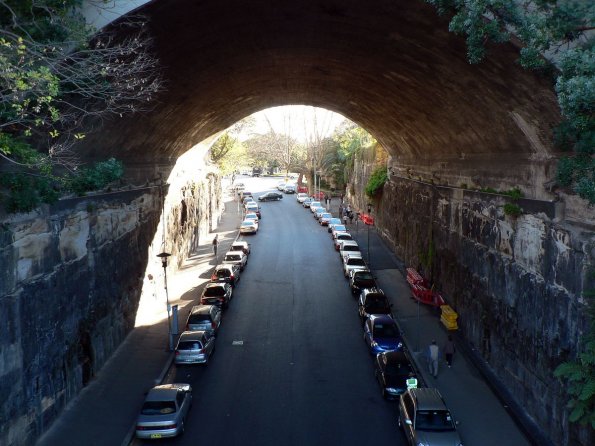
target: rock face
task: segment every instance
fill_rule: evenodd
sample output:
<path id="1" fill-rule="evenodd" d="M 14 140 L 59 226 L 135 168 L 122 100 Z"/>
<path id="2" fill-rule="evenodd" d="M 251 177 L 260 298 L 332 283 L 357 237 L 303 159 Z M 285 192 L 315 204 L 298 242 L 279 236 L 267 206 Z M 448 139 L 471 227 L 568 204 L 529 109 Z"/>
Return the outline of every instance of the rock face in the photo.
<path id="1" fill-rule="evenodd" d="M 582 333 L 588 330 L 582 291 L 595 288 L 593 278 L 589 279 L 588 268 L 595 260 L 595 233 L 584 229 L 595 222 L 585 220 L 580 227 L 560 222 L 562 208 L 555 202 L 524 199 L 513 202 L 509 197 L 457 188 L 443 187 L 393 175 L 385 185 L 381 197 L 375 200 L 374 212 L 378 229 L 406 264 L 417 268 L 443 292 L 448 302 L 459 314 L 459 328 L 466 340 L 477 349 L 497 377 L 502 380 L 520 405 L 556 445 L 593 444 L 593 433 L 568 423 L 565 390 L 553 376 L 553 371 L 558 364 L 576 356 Z M 363 190 L 372 169 L 369 159 L 356 165 L 357 176 L 352 190 Z M 503 209 L 506 203 L 515 203 L 524 210 L 517 218 L 506 214 Z M 360 209 L 365 209 L 367 199 L 360 194 L 349 198 Z"/>
<path id="2" fill-rule="evenodd" d="M 14 215 L 0 226 L 0 394 L 0 444 L 9 446 L 33 444 L 35 440 L 56 418 L 64 407 L 89 381 L 105 363 L 134 326 L 146 268 L 155 250 L 163 249 L 162 243 L 153 243 L 162 221 L 166 221 L 165 246 L 173 255 L 171 264 L 173 268 L 198 241 L 199 236 L 208 232 L 218 221 L 220 205 L 220 185 L 217 176 L 209 175 L 200 179 L 186 177 L 174 180 L 164 206 L 162 193 L 166 188 L 154 187 L 61 201 L 57 204 L 27 215 Z M 162 219 L 162 208 L 167 216 Z"/>

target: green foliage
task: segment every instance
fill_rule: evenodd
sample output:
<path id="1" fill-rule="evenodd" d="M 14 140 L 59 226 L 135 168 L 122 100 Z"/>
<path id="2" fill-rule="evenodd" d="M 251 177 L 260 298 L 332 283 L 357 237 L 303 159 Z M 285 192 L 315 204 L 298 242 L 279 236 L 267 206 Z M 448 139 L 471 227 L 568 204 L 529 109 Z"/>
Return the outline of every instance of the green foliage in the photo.
<path id="1" fill-rule="evenodd" d="M 557 367 L 554 372 L 554 376 L 561 379 L 564 379 L 567 384 L 567 392 L 570 398 L 568 407 L 571 411 L 569 417 L 570 422 L 577 422 L 583 425 L 589 425 L 595 430 L 595 307 L 593 304 L 593 299 L 595 295 L 595 290 L 587 290 L 584 295 L 588 300 L 587 314 L 589 319 L 589 330 L 583 337 L 584 349 L 577 355 L 577 359 L 573 361 L 564 362 Z"/>
<path id="2" fill-rule="evenodd" d="M 79 169 L 72 173 L 65 175 L 54 175 L 49 171 L 42 175 L 20 172 L 13 172 L 3 173 L 0 177 L 0 201 L 9 213 L 20 212 L 29 212 L 43 203 L 50 204 L 56 202 L 63 194 L 72 193 L 82 195 L 86 192 L 103 189 L 111 183 L 120 179 L 123 174 L 123 166 L 121 162 L 112 158 L 106 161 L 97 163 L 91 167 Z"/>
<path id="3" fill-rule="evenodd" d="M 110 158 L 109 160 L 96 163 L 93 167 L 79 169 L 72 175 L 66 178 L 65 185 L 68 190 L 78 195 L 82 195 L 87 192 L 103 189 L 111 183 L 121 178 L 124 172 L 122 163 L 114 158 Z"/>
<path id="4" fill-rule="evenodd" d="M 374 171 L 370 177 L 366 186 L 365 191 L 366 195 L 370 197 L 374 197 L 382 191 L 384 185 L 388 179 L 387 170 L 385 166 L 378 166 Z"/>
<path id="5" fill-rule="evenodd" d="M 522 214 L 522 210 L 520 206 L 518 204 L 514 203 L 509 203 L 505 204 L 503 209 L 505 214 L 513 217 L 517 217 L 521 215 Z"/>
<path id="6" fill-rule="evenodd" d="M 557 180 L 559 184 L 565 187 L 572 187 L 575 193 L 592 203 L 595 203 L 595 158 L 586 154 L 580 154 L 573 157 L 563 157 L 559 162 L 557 174 Z"/>
<path id="7" fill-rule="evenodd" d="M 508 41 L 514 34 L 523 44 L 518 62 L 527 69 L 552 70 L 544 54 L 558 56 L 559 64 L 555 88 L 564 120 L 555 131 L 555 143 L 560 149 L 577 153 L 579 158 L 584 154 L 595 155 L 595 34 L 595 2 L 578 0 L 425 0 L 435 6 L 440 14 L 449 14 L 452 18 L 448 29 L 465 37 L 467 42 L 467 56 L 470 63 L 479 63 L 486 55 L 486 46 L 488 42 L 498 43 Z M 559 176 L 564 180 L 559 184 L 568 187 L 591 203 L 595 203 L 595 167 L 591 164 L 588 171 L 584 170 L 583 162 L 572 163 L 562 160 L 559 167 Z M 580 169 L 572 172 L 574 168 Z"/>

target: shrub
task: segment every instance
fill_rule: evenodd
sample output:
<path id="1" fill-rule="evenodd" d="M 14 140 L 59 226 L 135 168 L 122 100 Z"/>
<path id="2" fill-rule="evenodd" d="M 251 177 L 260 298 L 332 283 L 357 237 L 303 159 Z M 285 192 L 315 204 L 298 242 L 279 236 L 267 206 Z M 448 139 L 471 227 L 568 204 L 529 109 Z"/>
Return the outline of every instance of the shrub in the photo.
<path id="1" fill-rule="evenodd" d="M 384 185 L 388 179 L 387 170 L 385 166 L 380 166 L 374 170 L 368 181 L 365 191 L 366 195 L 370 197 L 373 197 L 377 195 L 381 192 Z"/>

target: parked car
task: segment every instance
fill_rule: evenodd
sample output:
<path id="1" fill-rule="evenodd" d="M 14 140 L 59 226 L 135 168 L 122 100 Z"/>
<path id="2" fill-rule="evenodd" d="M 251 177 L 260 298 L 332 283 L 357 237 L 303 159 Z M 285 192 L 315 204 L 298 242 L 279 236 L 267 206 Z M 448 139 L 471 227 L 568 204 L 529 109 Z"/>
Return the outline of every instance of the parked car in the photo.
<path id="1" fill-rule="evenodd" d="M 277 201 L 281 200 L 283 197 L 282 193 L 276 192 L 268 192 L 258 197 L 258 201 Z"/>
<path id="2" fill-rule="evenodd" d="M 225 255 L 223 261 L 224 264 L 235 264 L 239 266 L 241 271 L 246 267 L 248 262 L 248 258 L 243 252 L 239 251 L 228 251 Z"/>
<path id="3" fill-rule="evenodd" d="M 376 282 L 372 274 L 369 270 L 354 270 L 350 272 L 349 278 L 351 293 L 358 296 L 362 289 L 369 288 L 376 288 L 377 286 Z"/>
<path id="4" fill-rule="evenodd" d="M 243 197 L 242 202 L 244 206 L 249 203 L 255 203 L 254 198 L 250 195 L 248 196 Z"/>
<path id="5" fill-rule="evenodd" d="M 249 198 L 253 200 L 253 197 L 252 192 L 244 190 L 242 192 L 241 190 L 240 196 L 242 200 L 245 198 Z"/>
<path id="6" fill-rule="evenodd" d="M 304 199 L 302 203 L 303 207 L 306 208 L 310 208 L 310 205 L 313 200 L 311 200 L 313 199 L 309 197 L 305 199 Z"/>
<path id="7" fill-rule="evenodd" d="M 320 201 L 311 201 L 310 204 L 310 208 L 311 212 L 315 213 L 316 208 L 323 207 Z"/>
<path id="8" fill-rule="evenodd" d="M 254 212 L 258 217 L 260 220 L 262 217 L 259 205 L 255 202 L 253 203 L 249 203 L 245 205 L 245 209 L 247 213 Z"/>
<path id="9" fill-rule="evenodd" d="M 230 284 L 226 283 L 207 283 L 201 295 L 200 303 L 204 305 L 217 305 L 226 308 L 229 304 L 232 297 L 232 288 Z"/>
<path id="10" fill-rule="evenodd" d="M 329 220 L 327 229 L 329 233 L 331 233 L 334 225 L 340 225 L 344 226 L 342 223 L 341 219 L 336 217 L 334 217 Z M 342 229 L 345 230 L 347 229 Z"/>
<path id="11" fill-rule="evenodd" d="M 339 244 L 339 254 L 342 258 L 343 257 L 348 254 L 355 254 L 359 253 L 361 256 L 361 252 L 359 246 L 357 242 L 353 240 L 342 240 Z"/>
<path id="12" fill-rule="evenodd" d="M 323 214 L 328 213 L 328 211 L 327 209 L 323 207 L 318 207 L 314 212 L 314 218 L 319 221 Z"/>
<path id="13" fill-rule="evenodd" d="M 343 265 L 343 270 L 345 278 L 349 277 L 350 271 L 355 270 L 364 270 L 368 268 L 365 262 L 362 257 L 360 253 L 352 253 L 346 255 L 342 257 Z"/>
<path id="14" fill-rule="evenodd" d="M 296 196 L 296 201 L 301 204 L 303 204 L 303 203 L 308 197 L 307 193 L 298 193 Z"/>
<path id="15" fill-rule="evenodd" d="M 243 254 L 249 255 L 251 250 L 249 244 L 245 241 L 237 241 L 233 242 L 229 250 L 230 251 L 241 251 L 245 253 Z"/>
<path id="16" fill-rule="evenodd" d="M 175 349 L 175 358 L 174 360 L 176 364 L 204 364 L 208 363 L 210 357 L 213 352 L 215 345 L 215 337 L 211 331 L 186 331 L 181 334 Z"/>
<path id="17" fill-rule="evenodd" d="M 385 314 L 391 314 L 392 306 L 389 301 L 388 298 L 380 288 L 373 288 L 369 289 L 362 289 L 358 302 L 358 311 L 362 324 L 370 315 Z"/>
<path id="18" fill-rule="evenodd" d="M 156 439 L 176 436 L 183 433 L 185 429 L 185 422 L 192 403 L 192 389 L 190 384 L 180 383 L 175 383 L 156 386 L 149 390 L 139 414 L 136 423 L 135 432 L 137 437 L 143 439 Z"/>
<path id="19" fill-rule="evenodd" d="M 445 446 L 462 446 L 462 441 L 456 429 L 456 423 L 453 419 L 439 391 L 434 388 L 415 388 L 407 390 L 400 398 L 398 422 L 399 427 L 403 429 L 410 445 Z"/>
<path id="20" fill-rule="evenodd" d="M 385 399 L 396 399 L 407 390 L 406 380 L 411 376 L 416 377 L 416 373 L 411 360 L 406 350 L 399 351 L 395 350 L 378 353 L 374 361 L 375 376 L 381 388 L 382 394 Z"/>
<path id="21" fill-rule="evenodd" d="M 244 217 L 244 220 L 253 220 L 257 223 L 259 223 L 259 219 L 257 214 L 253 212 L 247 212 Z"/>
<path id="22" fill-rule="evenodd" d="M 296 186 L 293 184 L 286 184 L 283 190 L 285 194 L 292 194 L 296 192 Z"/>
<path id="23" fill-rule="evenodd" d="M 403 349 L 403 341 L 400 332 L 394 319 L 389 314 L 370 314 L 364 324 L 364 340 L 368 346 L 371 354 L 375 355 L 382 352 Z"/>
<path id="24" fill-rule="evenodd" d="M 328 225 L 329 222 L 332 217 L 332 214 L 328 212 L 323 212 L 320 216 L 319 218 L 319 222 L 321 226 L 325 226 Z"/>
<path id="25" fill-rule="evenodd" d="M 277 188 L 279 191 L 283 191 L 286 185 L 286 183 L 282 181 L 283 182 L 278 183 Z"/>
<path id="26" fill-rule="evenodd" d="M 334 237 L 336 232 L 348 232 L 346 227 L 345 225 L 341 223 L 342 224 L 333 224 L 330 233 L 331 231 L 331 236 Z"/>
<path id="27" fill-rule="evenodd" d="M 352 240 L 352 237 L 350 233 L 346 232 L 337 232 L 333 234 L 333 240 L 335 248 L 338 251 L 340 247 L 340 243 L 345 240 Z"/>
<path id="28" fill-rule="evenodd" d="M 253 220 L 244 220 L 240 225 L 240 233 L 243 234 L 253 234 L 257 233 L 258 229 L 258 223 L 257 223 Z"/>
<path id="29" fill-rule="evenodd" d="M 211 276 L 211 280 L 210 281 L 214 283 L 219 282 L 229 283 L 233 287 L 235 287 L 237 282 L 240 280 L 240 266 L 237 264 L 233 264 L 221 264 L 216 266 Z"/>
<path id="30" fill-rule="evenodd" d="M 222 317 L 221 308 L 216 305 L 196 305 L 192 307 L 185 326 L 185 331 L 209 331 L 213 333 L 217 332 L 220 326 Z"/>

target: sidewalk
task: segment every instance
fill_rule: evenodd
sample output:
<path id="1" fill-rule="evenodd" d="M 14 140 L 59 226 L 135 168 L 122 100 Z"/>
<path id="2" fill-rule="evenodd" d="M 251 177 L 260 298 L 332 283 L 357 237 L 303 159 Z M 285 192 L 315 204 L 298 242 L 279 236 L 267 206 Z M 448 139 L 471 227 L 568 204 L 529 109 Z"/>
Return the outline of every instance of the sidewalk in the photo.
<path id="1" fill-rule="evenodd" d="M 65 409 L 51 427 L 37 442 L 36 446 L 81 446 L 128 445 L 134 433 L 134 423 L 148 389 L 161 382 L 167 371 L 173 358 L 173 353 L 169 351 L 167 320 L 163 303 L 163 317 L 158 323 L 137 327 L 133 330 L 91 382 Z M 191 306 L 198 296 L 198 286 L 209 280 L 211 272 L 217 262 L 212 253 L 212 237 L 208 237 L 199 247 L 197 253 L 185 262 L 181 269 L 167 278 L 170 303 L 179 307 L 179 326 L 185 321 Z M 231 197 L 225 197 L 225 211 L 215 233 L 219 236 L 219 261 L 237 235 L 237 229 L 240 217 L 237 211 L 237 204 Z"/>
<path id="2" fill-rule="evenodd" d="M 412 298 L 409 286 L 405 279 L 405 265 L 392 252 L 377 233 L 375 227 L 354 222 L 346 224 L 348 229 L 359 244 L 364 257 L 369 263 L 379 285 L 387 294 L 393 304 L 393 312 L 417 368 L 427 386 L 438 388 L 456 420 L 460 422 L 459 428 L 464 444 L 488 446 L 497 446 L 503 444 L 518 446 L 534 444 L 545 445 L 552 444 L 529 418 L 523 409 L 518 405 L 476 350 L 472 348 L 458 332 L 448 332 L 440 321 L 440 310 L 417 302 Z M 426 357 L 427 349 L 432 340 L 436 340 L 441 352 L 441 358 L 437 379 L 430 374 Z M 448 334 L 452 334 L 456 347 L 452 368 L 448 368 L 443 358 L 442 350 Z M 338 215 L 339 201 L 332 200 L 331 213 Z"/>

